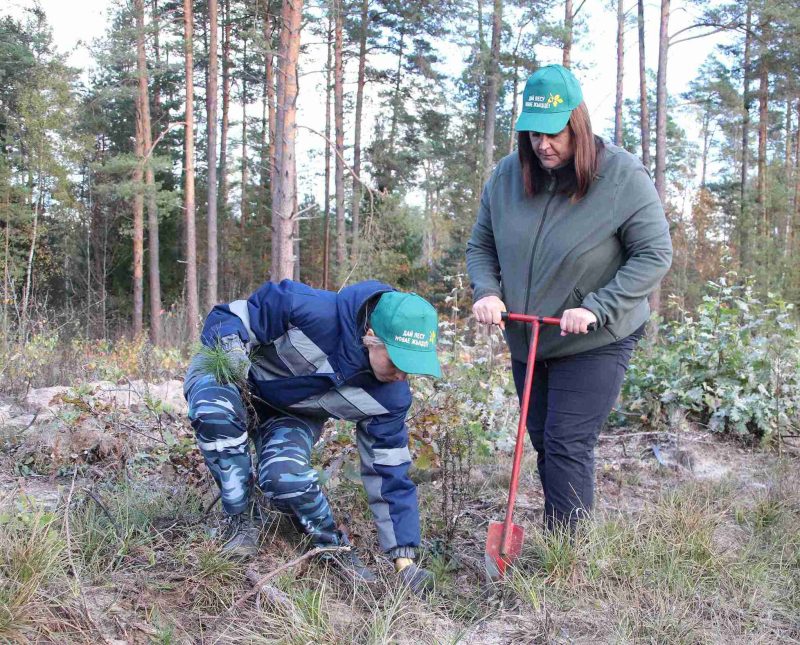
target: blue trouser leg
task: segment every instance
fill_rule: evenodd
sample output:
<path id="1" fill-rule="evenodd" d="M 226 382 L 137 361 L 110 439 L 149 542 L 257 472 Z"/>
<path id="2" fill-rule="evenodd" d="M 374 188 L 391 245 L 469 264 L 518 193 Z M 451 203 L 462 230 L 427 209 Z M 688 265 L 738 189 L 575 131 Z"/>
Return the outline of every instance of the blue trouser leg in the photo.
<path id="1" fill-rule="evenodd" d="M 537 362 L 534 372 L 527 426 L 531 440 L 537 452 L 537 464 L 545 499 L 545 521 L 550 529 L 557 523 L 573 524 L 584 513 L 592 508 L 594 496 L 594 452 L 599 433 L 619 394 L 626 369 L 639 335 L 634 334 L 617 342 L 579 354 Z M 527 363 L 513 360 L 512 369 L 517 391 L 521 397 Z"/>
<path id="2" fill-rule="evenodd" d="M 323 546 L 340 544 L 340 540 L 329 504 L 319 485 L 318 474 L 311 465 L 311 452 L 314 440 L 314 431 L 300 420 L 292 417 L 281 417 L 267 420 L 259 426 L 255 436 L 256 450 L 258 457 L 258 479 L 260 488 L 276 509 L 295 517 L 312 539 L 315 545 Z"/>
<path id="3" fill-rule="evenodd" d="M 226 513 L 233 515 L 247 510 L 250 498 L 251 460 L 248 443 L 247 415 L 238 389 L 233 384 L 221 385 L 211 375 L 195 376 L 186 380 L 186 396 L 189 406 L 188 415 L 196 434 L 196 439 L 206 464 L 220 489 L 223 508 Z"/>

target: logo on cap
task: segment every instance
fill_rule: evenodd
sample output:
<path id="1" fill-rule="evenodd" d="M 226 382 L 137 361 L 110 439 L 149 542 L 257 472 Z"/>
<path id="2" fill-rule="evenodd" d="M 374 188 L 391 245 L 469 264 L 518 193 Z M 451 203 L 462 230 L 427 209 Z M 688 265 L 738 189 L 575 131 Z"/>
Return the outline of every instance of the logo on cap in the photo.
<path id="1" fill-rule="evenodd" d="M 397 342 L 424 348 L 428 348 L 433 341 L 428 339 L 426 340 L 425 334 L 417 331 L 406 329 L 399 335 L 395 335 L 394 340 Z M 435 335 L 432 331 L 431 336 L 435 337 Z"/>

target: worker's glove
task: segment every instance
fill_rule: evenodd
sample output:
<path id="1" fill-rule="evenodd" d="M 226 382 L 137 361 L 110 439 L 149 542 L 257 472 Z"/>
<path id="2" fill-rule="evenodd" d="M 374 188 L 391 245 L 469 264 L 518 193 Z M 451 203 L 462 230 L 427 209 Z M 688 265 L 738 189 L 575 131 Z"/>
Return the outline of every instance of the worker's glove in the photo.
<path id="1" fill-rule="evenodd" d="M 230 372 L 233 382 L 240 383 L 247 380 L 248 375 L 251 363 L 244 344 L 237 334 L 233 334 L 220 339 L 220 346 L 224 350 Z"/>
<path id="2" fill-rule="evenodd" d="M 403 584 L 407 586 L 416 596 L 425 597 L 431 593 L 434 589 L 435 583 L 433 574 L 429 571 L 423 568 L 417 566 L 415 562 L 409 558 L 395 558 L 395 568 Z"/>

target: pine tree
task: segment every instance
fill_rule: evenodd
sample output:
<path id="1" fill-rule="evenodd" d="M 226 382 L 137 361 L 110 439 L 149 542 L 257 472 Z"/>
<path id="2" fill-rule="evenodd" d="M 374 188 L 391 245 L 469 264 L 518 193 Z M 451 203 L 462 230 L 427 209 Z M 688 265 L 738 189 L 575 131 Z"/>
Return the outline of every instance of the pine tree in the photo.
<path id="1" fill-rule="evenodd" d="M 185 136 L 184 179 L 184 197 L 186 240 L 186 293 L 187 315 L 187 336 L 193 343 L 199 339 L 198 323 L 200 322 L 197 278 L 197 263 L 195 221 L 194 132 L 193 105 L 193 9 L 191 0 L 183 0 L 183 8 L 186 93 L 184 130 Z"/>
<path id="2" fill-rule="evenodd" d="M 207 268 L 206 307 L 209 311 L 218 301 L 218 248 L 217 217 L 218 199 L 217 170 L 217 106 L 218 84 L 218 0 L 208 0 L 209 34 L 208 86 L 206 91 L 207 113 L 207 163 L 208 167 L 207 184 Z"/>

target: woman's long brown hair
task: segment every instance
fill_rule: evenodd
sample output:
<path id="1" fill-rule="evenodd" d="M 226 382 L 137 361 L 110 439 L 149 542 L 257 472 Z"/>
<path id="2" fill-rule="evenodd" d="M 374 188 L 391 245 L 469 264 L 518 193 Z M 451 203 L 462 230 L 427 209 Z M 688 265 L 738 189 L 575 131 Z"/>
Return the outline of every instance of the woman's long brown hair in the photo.
<path id="1" fill-rule="evenodd" d="M 568 188 L 568 193 L 573 202 L 577 202 L 585 196 L 595 178 L 598 165 L 598 150 L 602 148 L 602 142 L 594 138 L 589 114 L 585 102 L 581 102 L 571 113 L 567 126 L 571 133 L 574 145 L 574 156 L 572 161 L 575 177 L 574 185 Z M 551 176 L 540 164 L 535 154 L 527 131 L 520 131 L 518 135 L 518 152 L 521 165 L 525 191 L 528 196 L 533 196 L 547 185 Z"/>

